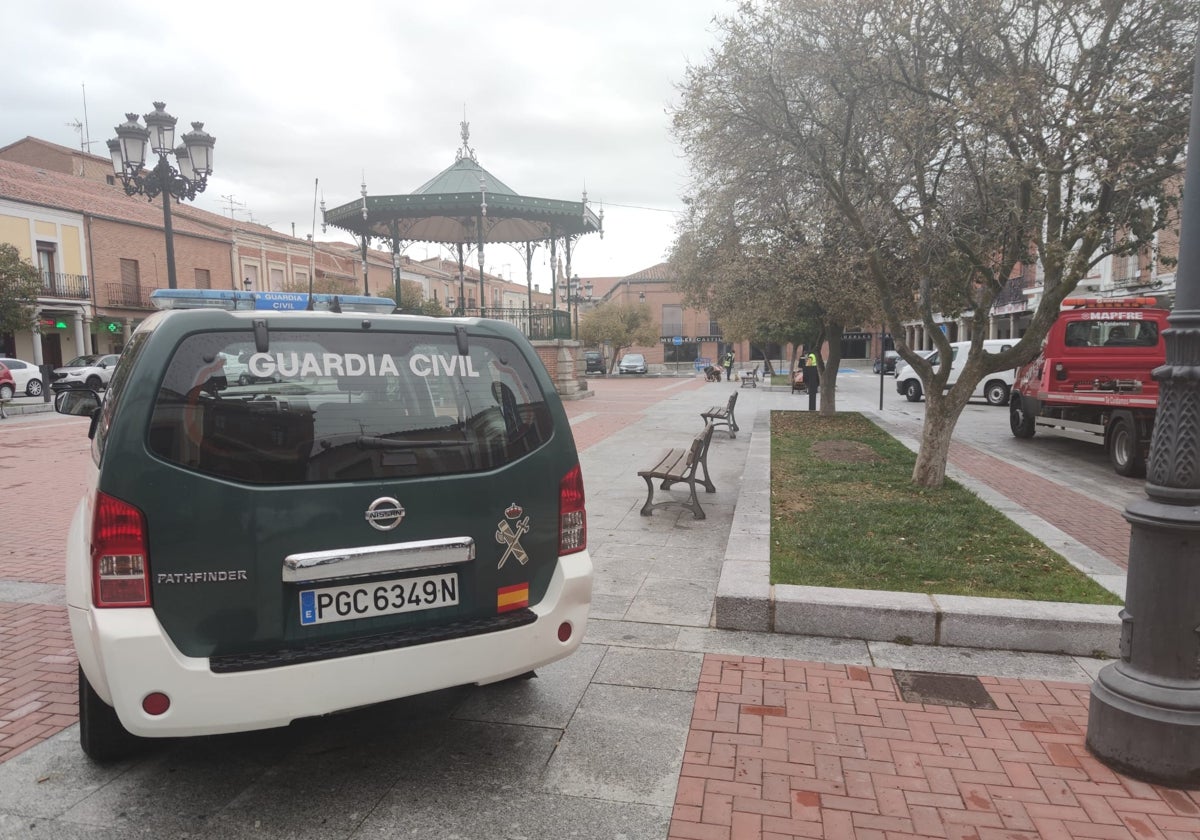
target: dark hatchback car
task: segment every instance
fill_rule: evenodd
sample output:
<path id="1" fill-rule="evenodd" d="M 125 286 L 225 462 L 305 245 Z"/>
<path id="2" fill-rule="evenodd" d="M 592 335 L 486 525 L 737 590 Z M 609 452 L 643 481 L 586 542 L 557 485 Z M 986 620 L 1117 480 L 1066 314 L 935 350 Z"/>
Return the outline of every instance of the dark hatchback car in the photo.
<path id="1" fill-rule="evenodd" d="M 585 374 L 597 373 L 602 374 L 606 373 L 603 356 L 599 351 L 585 351 Z"/>
<path id="2" fill-rule="evenodd" d="M 876 374 L 882 373 L 894 374 L 896 365 L 900 359 L 899 352 L 892 350 L 885 351 L 882 363 L 878 357 L 874 358 L 872 372 Z"/>

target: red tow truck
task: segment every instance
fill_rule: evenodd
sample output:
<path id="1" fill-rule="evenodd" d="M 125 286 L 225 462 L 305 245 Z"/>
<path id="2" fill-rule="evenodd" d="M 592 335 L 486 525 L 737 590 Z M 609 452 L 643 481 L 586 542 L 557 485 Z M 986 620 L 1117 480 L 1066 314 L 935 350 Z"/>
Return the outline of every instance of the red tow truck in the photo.
<path id="1" fill-rule="evenodd" d="M 1151 372 L 1166 362 L 1163 332 L 1167 327 L 1168 310 L 1156 307 L 1156 298 L 1095 299 L 1071 298 L 1063 302 L 1063 309 L 1049 331 L 1040 354 L 1018 371 L 1010 398 L 1010 429 L 1017 438 L 1032 438 L 1037 430 L 1104 445 L 1116 472 L 1126 477 L 1144 474 L 1160 389 Z"/>

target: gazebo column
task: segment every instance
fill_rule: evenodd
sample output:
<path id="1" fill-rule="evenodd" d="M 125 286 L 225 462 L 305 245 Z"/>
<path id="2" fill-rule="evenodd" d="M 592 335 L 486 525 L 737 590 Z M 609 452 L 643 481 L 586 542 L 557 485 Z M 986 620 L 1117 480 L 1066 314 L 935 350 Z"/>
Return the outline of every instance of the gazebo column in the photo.
<path id="1" fill-rule="evenodd" d="M 458 304 L 456 308 L 456 314 L 462 314 L 465 310 L 466 299 L 465 298 L 465 268 L 464 247 L 463 243 L 456 243 L 458 267 L 459 283 L 459 293 Z"/>

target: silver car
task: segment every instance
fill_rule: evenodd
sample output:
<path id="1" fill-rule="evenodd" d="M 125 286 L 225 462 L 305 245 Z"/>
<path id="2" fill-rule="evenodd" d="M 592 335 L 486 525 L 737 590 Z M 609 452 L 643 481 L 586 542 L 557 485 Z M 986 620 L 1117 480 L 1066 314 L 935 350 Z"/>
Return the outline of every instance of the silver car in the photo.
<path id="1" fill-rule="evenodd" d="M 627 353 L 622 358 L 619 364 L 618 369 L 619 374 L 647 374 L 647 367 L 644 355 L 636 353 Z"/>
<path id="2" fill-rule="evenodd" d="M 88 388 L 96 391 L 107 388 L 120 354 L 97 355 L 90 354 L 77 357 L 53 371 L 51 387 L 55 392 L 78 388 Z"/>

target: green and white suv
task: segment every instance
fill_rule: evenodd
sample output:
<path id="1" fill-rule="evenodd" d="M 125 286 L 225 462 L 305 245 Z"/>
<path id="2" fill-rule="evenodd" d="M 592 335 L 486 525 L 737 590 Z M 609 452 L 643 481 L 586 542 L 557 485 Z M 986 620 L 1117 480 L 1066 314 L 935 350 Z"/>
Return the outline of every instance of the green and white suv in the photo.
<path id="1" fill-rule="evenodd" d="M 137 746 L 139 737 L 189 736 L 277 727 L 298 719 L 463 684 L 485 684 L 517 676 L 573 653 L 584 634 L 592 592 L 583 483 L 571 430 L 553 384 L 531 345 L 514 327 L 494 320 L 427 318 L 369 313 L 199 309 L 155 312 L 132 334 L 103 400 L 91 390 L 63 392 L 56 400 L 60 413 L 92 416 L 94 472 L 68 534 L 66 589 L 71 629 L 78 657 L 82 749 L 97 761 L 118 758 Z M 229 358 L 244 359 L 250 376 L 228 377 L 223 368 Z"/>

